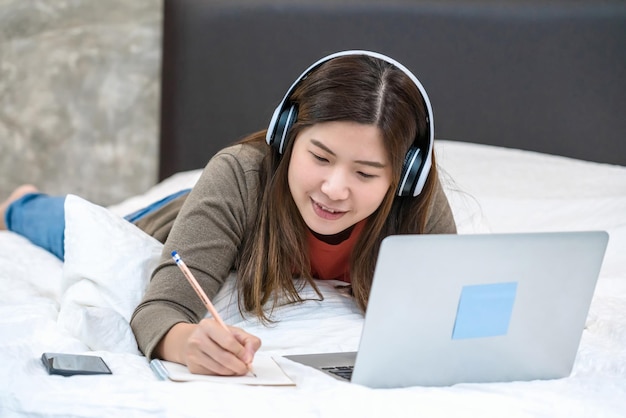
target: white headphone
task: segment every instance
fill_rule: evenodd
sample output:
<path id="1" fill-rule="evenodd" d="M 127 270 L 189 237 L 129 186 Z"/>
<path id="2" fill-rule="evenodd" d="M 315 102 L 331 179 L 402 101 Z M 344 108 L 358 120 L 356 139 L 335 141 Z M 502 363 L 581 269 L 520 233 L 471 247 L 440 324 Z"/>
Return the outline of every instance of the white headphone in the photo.
<path id="1" fill-rule="evenodd" d="M 415 75 L 403 65 L 390 57 L 374 52 L 363 50 L 349 50 L 335 53 L 327 56 L 314 63 L 299 76 L 289 89 L 275 110 L 269 125 L 266 136 L 266 142 L 282 154 L 286 146 L 288 132 L 297 119 L 297 105 L 288 100 L 298 85 L 316 69 L 324 63 L 335 58 L 345 56 L 356 56 L 361 55 L 376 58 L 391 64 L 402 71 L 410 78 L 421 93 L 427 113 L 427 118 L 426 122 L 428 138 L 428 143 L 425 147 L 419 145 L 418 137 L 407 152 L 403 166 L 401 177 L 397 192 L 397 196 L 416 196 L 421 193 L 431 168 L 434 137 L 434 125 L 432 108 L 427 93 Z"/>

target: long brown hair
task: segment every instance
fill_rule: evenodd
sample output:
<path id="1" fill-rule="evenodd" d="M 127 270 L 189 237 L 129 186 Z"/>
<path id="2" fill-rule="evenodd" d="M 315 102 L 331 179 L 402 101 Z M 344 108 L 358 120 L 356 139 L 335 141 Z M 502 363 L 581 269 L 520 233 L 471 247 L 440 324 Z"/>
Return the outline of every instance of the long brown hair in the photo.
<path id="1" fill-rule="evenodd" d="M 404 72 L 384 61 L 368 56 L 355 55 L 335 58 L 323 64 L 302 81 L 291 95 L 291 102 L 298 105 L 298 119 L 288 134 L 288 142 L 282 157 L 275 149 L 268 150 L 261 171 L 261 186 L 259 190 L 259 209 L 252 233 L 246 238 L 238 265 L 238 278 L 240 309 L 252 313 L 264 321 L 270 320 L 266 310 L 277 303 L 302 301 L 293 279 L 294 274 L 305 279 L 317 290 L 310 272 L 310 262 L 306 239 L 306 226 L 294 202 L 289 189 L 287 175 L 293 144 L 299 132 L 317 123 L 333 121 L 350 121 L 377 126 L 381 130 L 393 173 L 392 182 L 380 206 L 367 220 L 367 224 L 355 245 L 351 258 L 350 276 L 353 294 L 359 307 L 366 310 L 377 255 L 382 239 L 390 234 L 423 233 L 430 201 L 434 192 L 437 176 L 434 158 L 430 174 L 419 197 L 397 197 L 396 192 L 405 155 L 415 140 L 427 141 L 426 111 L 420 91 Z M 241 142 L 271 148 L 264 143 L 265 131 L 252 135 Z"/>

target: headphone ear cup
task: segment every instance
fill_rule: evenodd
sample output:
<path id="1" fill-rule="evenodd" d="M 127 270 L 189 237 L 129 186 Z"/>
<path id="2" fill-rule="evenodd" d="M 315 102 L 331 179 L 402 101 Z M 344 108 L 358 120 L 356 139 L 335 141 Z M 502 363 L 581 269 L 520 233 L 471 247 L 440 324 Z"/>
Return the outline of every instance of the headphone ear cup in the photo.
<path id="1" fill-rule="evenodd" d="M 414 196 L 414 191 L 421 172 L 423 160 L 419 147 L 411 147 L 406 154 L 402 170 L 397 193 L 398 196 Z"/>
<path id="2" fill-rule="evenodd" d="M 298 111 L 296 105 L 292 105 L 282 111 L 277 120 L 276 127 L 271 144 L 272 146 L 276 148 L 279 154 L 283 154 L 287 144 L 288 133 L 291 128 L 297 119 Z"/>

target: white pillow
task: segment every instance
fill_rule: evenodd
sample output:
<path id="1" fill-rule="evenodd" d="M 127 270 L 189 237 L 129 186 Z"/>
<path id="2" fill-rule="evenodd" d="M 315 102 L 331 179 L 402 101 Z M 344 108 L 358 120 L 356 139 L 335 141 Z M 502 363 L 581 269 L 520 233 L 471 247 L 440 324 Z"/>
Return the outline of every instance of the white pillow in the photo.
<path id="1" fill-rule="evenodd" d="M 65 258 L 61 288 L 61 300 L 58 325 L 87 345 L 90 349 L 122 352 L 139 353 L 135 339 L 129 324 L 131 315 L 143 296 L 151 274 L 156 266 L 162 252 L 162 244 L 119 216 L 104 208 L 73 195 L 68 195 L 65 202 Z"/>
<path id="2" fill-rule="evenodd" d="M 453 186 L 444 183 L 443 187 L 454 217 L 455 222 L 457 229 L 457 233 L 462 234 L 469 234 L 490 233 L 491 231 L 487 223 L 483 212 L 483 208 L 478 199 L 469 194 L 464 192 Z"/>

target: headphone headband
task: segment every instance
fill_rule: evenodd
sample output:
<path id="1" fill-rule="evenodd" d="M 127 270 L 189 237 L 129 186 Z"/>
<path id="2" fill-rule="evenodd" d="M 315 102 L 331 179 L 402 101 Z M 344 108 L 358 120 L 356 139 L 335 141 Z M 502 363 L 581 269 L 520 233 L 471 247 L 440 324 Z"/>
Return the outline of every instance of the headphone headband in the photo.
<path id="1" fill-rule="evenodd" d="M 414 146 L 419 149 L 411 155 L 412 164 L 416 159 L 420 160 L 415 168 L 408 170 L 404 169 L 398 191 L 398 195 L 411 195 L 416 196 L 421 192 L 432 164 L 432 158 L 434 138 L 434 124 L 432 108 L 429 98 L 424 88 L 415 75 L 403 65 L 394 59 L 380 53 L 364 50 L 347 50 L 334 53 L 320 59 L 308 67 L 293 83 L 273 113 L 266 135 L 266 142 L 276 148 L 281 155 L 284 151 L 285 143 L 289 128 L 295 121 L 298 112 L 289 104 L 289 99 L 298 85 L 322 64 L 335 58 L 346 56 L 367 56 L 382 60 L 399 69 L 410 78 L 421 94 L 427 113 L 427 129 L 428 143 L 427 148 L 423 150 L 426 155 L 419 155 L 421 150 L 414 142 Z M 411 177 L 415 178 L 418 173 L 417 179 L 412 186 Z"/>

